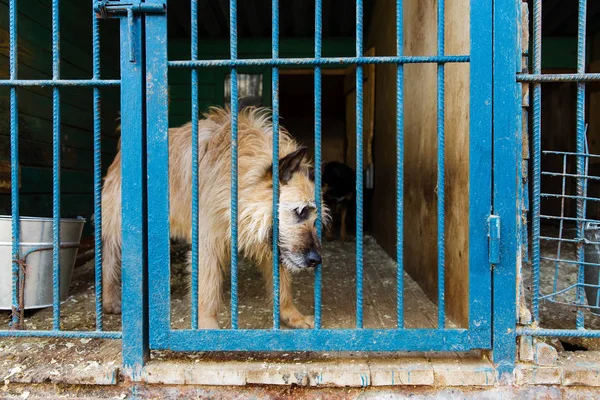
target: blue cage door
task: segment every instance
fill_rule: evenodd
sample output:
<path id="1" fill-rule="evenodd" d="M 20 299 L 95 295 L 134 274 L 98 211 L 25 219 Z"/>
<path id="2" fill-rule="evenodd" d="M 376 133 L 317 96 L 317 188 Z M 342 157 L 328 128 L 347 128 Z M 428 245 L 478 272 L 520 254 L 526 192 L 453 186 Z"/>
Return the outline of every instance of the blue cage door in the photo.
<path id="1" fill-rule="evenodd" d="M 144 15 L 145 98 L 147 193 L 147 215 L 148 315 L 150 348 L 186 351 L 396 351 L 462 351 L 491 348 L 491 297 L 492 291 L 490 253 L 497 241 L 490 239 L 490 229 L 498 220 L 490 217 L 492 192 L 492 1 L 472 1 L 470 54 L 466 55 L 446 55 L 444 47 L 444 1 L 439 1 L 438 53 L 434 56 L 404 56 L 400 45 L 396 56 L 364 57 L 362 45 L 357 46 L 355 57 L 337 58 L 324 58 L 321 53 L 322 37 L 322 21 L 316 20 L 314 58 L 288 59 L 279 57 L 278 1 L 273 1 L 273 49 L 271 58 L 246 60 L 237 58 L 237 33 L 236 0 L 230 0 L 231 14 L 230 58 L 225 60 L 202 60 L 198 53 L 198 35 L 197 1 L 191 1 L 192 25 L 191 56 L 189 60 L 169 61 L 167 54 L 167 13 L 153 13 Z M 439 256 L 440 287 L 438 296 L 440 325 L 436 328 L 407 329 L 399 317 L 396 329 L 366 329 L 359 325 L 354 329 L 325 329 L 318 326 L 314 329 L 296 330 L 280 329 L 277 323 L 270 329 L 239 329 L 234 322 L 232 329 L 210 330 L 197 330 L 197 320 L 192 316 L 191 329 L 173 329 L 171 325 L 171 276 L 170 263 L 168 117 L 169 102 L 167 73 L 169 68 L 188 68 L 191 75 L 191 95 L 197 99 L 199 70 L 208 67 L 226 67 L 230 69 L 232 82 L 236 81 L 238 67 L 263 66 L 271 70 L 275 126 L 278 121 L 278 99 L 279 67 L 306 64 L 315 70 L 315 88 L 321 88 L 321 68 L 326 65 L 357 66 L 357 96 L 363 93 L 362 65 L 371 64 L 397 64 L 397 86 L 403 87 L 404 65 L 410 63 L 437 63 L 438 117 L 444 119 L 444 65 L 448 63 L 470 63 L 469 211 L 468 328 L 449 328 L 444 326 L 444 258 Z M 402 1 L 397 2 L 397 42 L 402 43 Z M 444 160 L 444 122 L 438 125 L 439 159 Z M 444 199 L 442 195 L 436 212 L 442 217 L 437 229 L 444 235 Z M 403 96 L 398 95 L 397 126 L 403 123 Z M 315 118 L 321 117 L 320 90 L 315 89 Z M 357 40 L 362 43 L 362 18 L 357 18 Z M 162 5 L 167 1 L 145 0 L 147 5 Z M 199 117 L 197 103 L 192 109 L 192 120 Z M 403 235 L 401 213 L 398 218 L 398 234 Z M 403 129 L 398 129 L 397 139 L 401 144 L 404 139 Z M 404 194 L 399 190 L 397 204 L 402 207 Z M 322 0 L 316 0 L 317 16 L 322 9 Z M 322 291 L 320 273 L 318 269 L 316 286 Z M 400 145 L 397 152 L 398 160 L 403 160 L 403 150 Z M 357 134 L 362 139 L 362 124 L 357 124 Z M 192 177 L 193 187 L 198 181 L 197 171 Z M 357 0 L 357 10 L 362 10 L 362 0 Z M 362 181 L 356 187 L 362 197 Z M 402 170 L 398 169 L 397 178 L 402 181 Z M 194 145 L 191 154 L 197 154 L 198 148 Z M 190 307 L 194 308 L 198 305 L 192 299 Z M 439 171 L 444 176 L 443 161 Z M 130 90 L 124 81 L 123 91 Z M 357 115 L 363 111 L 357 104 Z M 321 135 L 319 124 L 315 134 Z M 192 132 L 194 138 L 198 135 L 197 129 Z M 193 224 L 200 222 L 194 215 Z M 275 306 L 274 316 L 280 311 Z M 238 94 L 232 90 L 232 99 Z M 444 187 L 443 177 L 440 187 Z"/>

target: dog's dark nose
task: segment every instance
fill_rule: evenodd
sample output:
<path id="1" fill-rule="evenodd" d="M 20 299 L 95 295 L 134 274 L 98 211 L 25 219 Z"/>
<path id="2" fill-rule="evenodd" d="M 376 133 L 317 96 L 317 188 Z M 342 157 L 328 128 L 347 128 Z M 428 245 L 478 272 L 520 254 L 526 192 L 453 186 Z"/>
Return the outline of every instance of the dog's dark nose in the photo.
<path id="1" fill-rule="evenodd" d="M 306 259 L 307 263 L 310 267 L 314 267 L 321 263 L 322 261 L 320 254 L 313 250 L 312 250 L 307 254 Z"/>

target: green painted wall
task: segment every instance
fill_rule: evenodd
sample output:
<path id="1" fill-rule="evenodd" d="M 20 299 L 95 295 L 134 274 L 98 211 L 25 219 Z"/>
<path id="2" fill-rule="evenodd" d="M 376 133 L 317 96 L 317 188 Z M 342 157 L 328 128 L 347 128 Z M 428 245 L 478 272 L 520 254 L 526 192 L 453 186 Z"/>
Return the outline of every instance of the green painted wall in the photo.
<path id="1" fill-rule="evenodd" d="M 191 117 L 191 74 L 189 69 L 170 69 L 169 74 L 170 100 L 170 126 L 179 126 L 189 121 Z M 229 72 L 229 68 L 201 68 L 199 75 L 199 102 L 200 112 L 205 111 L 209 106 L 216 105 L 224 106 L 224 83 L 225 77 Z M 299 57 L 314 57 L 314 38 L 296 38 L 294 39 L 282 39 L 280 43 L 280 57 L 284 58 Z M 238 45 L 238 58 L 271 58 L 271 39 L 241 39 Z M 355 43 L 353 38 L 323 40 L 323 57 L 350 57 L 355 55 Z M 212 41 L 200 41 L 199 46 L 199 54 L 201 59 L 229 59 L 229 40 L 214 40 Z M 263 105 L 271 106 L 272 77 L 271 68 L 259 67 L 247 67 L 238 69 L 238 73 L 263 73 Z M 190 42 L 182 41 L 169 42 L 169 60 L 190 59 Z"/>
<path id="2" fill-rule="evenodd" d="M 52 88 L 18 88 L 19 126 L 19 153 L 21 172 L 20 205 L 21 215 L 52 216 Z M 93 147 L 92 88 L 65 88 L 60 90 L 61 102 L 61 213 L 63 217 L 82 216 L 89 218 L 93 211 Z M 52 75 L 51 24 L 51 0 L 29 0 L 18 4 L 18 78 L 23 79 L 50 79 Z M 65 79 L 89 79 L 92 75 L 92 18 L 91 1 L 63 0 L 61 4 L 61 77 Z M 119 108 L 119 88 L 102 89 L 102 122 L 103 136 L 102 143 L 103 169 L 107 168 L 115 154 L 117 141 L 115 134 L 117 112 Z M 119 78 L 118 48 L 119 44 L 119 30 L 118 21 L 101 21 L 102 78 Z M 9 172 L 5 171 L 10 159 L 9 132 L 9 88 L 0 88 L 0 149 L 1 181 L 8 183 Z M 9 44 L 8 0 L 0 0 L 0 79 L 7 79 L 9 75 Z M 0 188 L 0 214 L 10 214 L 10 188 L 3 184 Z M 91 233 L 91 224 L 86 225 L 86 233 Z"/>

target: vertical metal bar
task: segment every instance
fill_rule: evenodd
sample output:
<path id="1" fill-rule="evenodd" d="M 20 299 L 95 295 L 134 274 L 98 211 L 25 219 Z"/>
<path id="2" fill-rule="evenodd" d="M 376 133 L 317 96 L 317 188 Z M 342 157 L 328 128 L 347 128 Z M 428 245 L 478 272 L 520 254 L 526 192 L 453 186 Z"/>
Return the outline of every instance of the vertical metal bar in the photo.
<path id="1" fill-rule="evenodd" d="M 198 329 L 198 281 L 199 277 L 198 266 L 199 255 L 198 228 L 199 220 L 198 216 L 199 210 L 199 190 L 198 127 L 199 114 L 198 99 L 198 70 L 192 67 L 191 74 L 191 100 L 192 140 L 192 245 L 191 282 L 192 291 L 191 298 L 192 303 L 191 328 Z M 198 60 L 198 0 L 191 0 L 191 60 Z"/>
<path id="2" fill-rule="evenodd" d="M 61 199 L 60 186 L 61 160 L 60 107 L 60 94 L 58 86 L 53 88 L 53 330 L 60 330 L 60 203 Z M 60 43 L 59 34 L 60 29 L 59 0 L 52 0 L 52 67 L 53 73 L 52 80 L 60 80 Z"/>
<path id="3" fill-rule="evenodd" d="M 541 164 L 541 84 L 535 81 L 533 84 L 532 116 L 533 120 L 532 133 L 532 145 L 533 149 L 532 168 L 532 189 L 533 193 L 532 206 L 532 269 L 533 279 L 532 288 L 532 306 L 533 320 L 538 322 L 539 318 L 540 269 L 540 214 Z M 533 74 L 541 74 L 541 54 L 542 4 L 541 0 L 533 0 Z"/>
<path id="4" fill-rule="evenodd" d="M 19 150 L 18 133 L 19 129 L 18 120 L 18 99 L 16 87 L 10 87 L 10 143 L 11 165 L 11 202 L 12 224 L 12 256 L 13 260 L 12 269 L 12 326 L 15 327 L 21 323 L 20 318 L 19 293 L 19 273 L 20 268 L 17 261 L 20 257 L 19 191 Z M 17 0 L 11 0 L 9 4 L 9 36 L 10 80 L 17 80 L 18 63 L 17 58 L 18 54 L 17 47 Z"/>
<path id="5" fill-rule="evenodd" d="M 357 328 L 363 328 L 363 196 L 363 106 L 363 65 L 357 65 L 356 70 L 356 197 L 357 201 L 356 206 L 356 300 L 357 304 L 356 315 L 356 324 Z M 356 0 L 356 57 L 363 57 L 363 0 Z"/>
<path id="6" fill-rule="evenodd" d="M 397 326 L 400 330 L 404 328 L 404 299 L 403 295 L 404 289 L 403 239 L 404 221 L 404 186 L 403 182 L 404 170 L 404 73 L 403 64 L 397 64 L 396 89 L 396 216 L 397 238 L 396 244 L 397 282 Z M 397 56 L 403 56 L 403 4 L 402 0 L 396 0 L 396 52 Z"/>
<path id="7" fill-rule="evenodd" d="M 315 199 L 317 211 L 316 227 L 319 240 L 322 240 L 322 173 L 321 169 L 322 163 L 322 118 L 321 114 L 322 108 L 322 73 L 321 66 L 317 65 L 314 70 L 314 79 L 315 139 L 315 164 L 314 168 L 315 186 Z M 314 323 L 315 329 L 321 329 L 322 279 L 322 264 L 318 264 L 315 269 L 314 298 Z M 322 35 L 323 31 L 322 18 L 323 9 L 322 0 L 315 0 L 315 58 L 322 58 Z"/>
<path id="8" fill-rule="evenodd" d="M 135 15 L 131 21 L 127 18 L 121 18 L 120 24 L 121 42 L 121 111 L 122 135 L 121 140 L 122 162 L 122 285 L 122 320 L 123 364 L 134 373 L 138 372 L 147 359 L 149 353 L 148 346 L 147 254 L 146 237 L 147 230 L 146 207 L 146 186 L 145 119 L 145 80 L 144 61 L 142 55 L 142 19 Z M 134 61 L 130 62 L 129 51 L 131 47 L 134 52 Z"/>
<path id="9" fill-rule="evenodd" d="M 147 161 L 148 221 L 148 258 L 148 275 L 153 278 L 148 280 L 149 302 L 149 336 L 150 344 L 153 349 L 167 349 L 170 335 L 171 283 L 169 204 L 169 148 L 168 119 L 168 89 L 167 44 L 164 39 L 167 35 L 167 17 L 163 14 L 147 14 L 145 18 L 146 32 L 146 96 Z M 147 0 L 146 3 L 160 3 L 164 0 Z M 192 319 L 198 314 L 192 309 Z"/>
<path id="10" fill-rule="evenodd" d="M 438 329 L 443 329 L 445 326 L 445 215 L 444 211 L 445 197 L 445 157 L 444 104 L 445 83 L 444 82 L 444 64 L 440 62 L 437 66 L 437 125 L 438 151 L 437 204 L 437 226 L 438 276 Z M 438 0 L 437 37 L 437 50 L 438 56 L 443 56 L 445 51 L 444 48 L 445 32 L 444 19 L 445 4 L 444 0 Z"/>
<path id="11" fill-rule="evenodd" d="M 102 284 L 102 224 L 101 193 L 102 185 L 101 181 L 102 177 L 101 162 L 101 93 L 99 87 L 93 87 L 93 121 L 94 171 L 94 251 L 95 288 L 96 331 L 103 331 Z M 96 13 L 92 8 L 92 28 L 93 72 L 93 80 L 100 80 L 101 76 L 100 61 L 100 37 L 99 22 L 96 17 Z"/>
<path id="12" fill-rule="evenodd" d="M 238 329 L 238 221 L 238 104 L 238 92 L 237 71 L 237 67 L 231 67 L 231 77 L 230 81 L 231 89 L 231 192 L 231 325 L 232 329 Z M 237 4 L 236 0 L 230 0 L 230 59 L 233 60 L 237 59 Z"/>
<path id="13" fill-rule="evenodd" d="M 585 82 L 577 82 L 577 108 L 576 112 L 577 122 L 577 136 L 576 140 L 577 158 L 577 166 L 576 168 L 578 177 L 576 185 L 577 197 L 577 204 L 576 208 L 577 220 L 577 238 L 579 241 L 577 245 L 578 271 L 577 304 L 585 305 L 584 276 L 585 269 L 584 264 L 585 259 L 585 248 L 584 243 L 585 235 L 584 228 L 585 224 L 584 220 L 586 211 L 585 189 L 587 185 L 586 179 L 581 176 L 587 176 L 585 167 L 586 163 L 586 159 L 583 155 L 587 150 L 585 128 Z M 587 0 L 579 0 L 578 21 L 578 40 L 577 63 L 577 70 L 578 74 L 585 74 L 586 40 L 586 18 Z M 577 312 L 576 321 L 576 325 L 577 329 L 584 329 L 584 311 L 580 307 Z"/>
<path id="14" fill-rule="evenodd" d="M 280 329 L 280 285 L 279 262 L 279 249 L 278 245 L 279 241 L 279 169 L 279 69 L 276 67 L 272 67 L 272 97 L 273 113 L 272 117 L 273 141 L 273 172 L 272 176 L 273 182 L 273 253 L 273 325 L 274 329 Z M 279 57 L 279 0 L 272 0 L 272 58 L 275 59 Z"/>

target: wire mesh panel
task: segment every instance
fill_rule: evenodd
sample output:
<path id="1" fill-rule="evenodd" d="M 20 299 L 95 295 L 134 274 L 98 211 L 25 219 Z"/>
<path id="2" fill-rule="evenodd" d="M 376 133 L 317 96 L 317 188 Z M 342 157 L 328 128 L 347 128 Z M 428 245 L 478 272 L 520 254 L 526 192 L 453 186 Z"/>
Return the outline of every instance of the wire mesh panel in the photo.
<path id="1" fill-rule="evenodd" d="M 533 320 L 539 328 L 523 328 L 522 332 L 533 335 L 589 337 L 600 337 L 599 303 L 600 239 L 598 204 L 600 200 L 597 188 L 600 177 L 597 166 L 600 160 L 594 138 L 597 134 L 588 129 L 592 111 L 586 112 L 590 100 L 586 98 L 586 82 L 600 80 L 600 75 L 586 71 L 586 28 L 589 18 L 587 1 L 581 0 L 577 3 L 577 45 L 576 72 L 563 74 L 543 73 L 542 46 L 543 29 L 542 24 L 543 6 L 541 1 L 533 0 L 532 5 L 532 59 L 533 73 L 519 75 L 518 80 L 532 87 L 532 116 L 530 124 L 532 145 L 531 204 L 531 307 Z M 557 85 L 563 85 L 564 91 L 572 101 L 573 109 L 559 111 L 575 122 L 566 130 L 553 126 L 542 126 L 542 120 L 552 116 L 542 114 L 542 109 L 553 112 L 550 106 L 552 96 L 556 96 Z M 541 97 L 545 89 L 548 97 Z M 562 107 L 568 107 L 570 103 L 565 102 Z"/>
<path id="2" fill-rule="evenodd" d="M 149 240 L 157 246 L 149 250 L 150 344 L 152 349 L 197 350 L 462 350 L 491 347 L 490 304 L 490 266 L 488 256 L 488 220 L 491 201 L 491 32 L 491 4 L 473 1 L 470 7 L 471 17 L 470 54 L 448 54 L 445 45 L 446 2 L 438 1 L 436 9 L 436 54 L 404 55 L 404 2 L 395 1 L 396 55 L 365 55 L 365 21 L 363 0 L 355 2 L 354 56 L 323 57 L 324 0 L 314 1 L 314 56 L 281 57 L 281 20 L 279 0 L 270 1 L 271 30 L 270 57 L 241 57 L 239 31 L 247 26 L 240 23 L 240 4 L 235 0 L 229 0 L 227 23 L 229 34 L 228 58 L 215 59 L 200 53 L 199 24 L 200 3 L 192 0 L 190 4 L 190 58 L 165 61 L 155 55 L 166 53 L 166 43 L 160 39 L 166 31 L 167 20 L 153 20 L 151 29 L 147 26 L 146 52 L 154 57 L 149 76 L 147 103 L 154 111 L 148 115 L 148 169 L 149 197 L 156 200 L 148 204 Z M 314 75 L 314 196 L 306 203 L 316 211 L 315 226 L 316 236 L 320 240 L 324 228 L 322 167 L 323 155 L 323 84 L 328 68 L 353 68 L 356 99 L 354 110 L 356 154 L 356 244 L 352 286 L 354 290 L 353 328 L 333 329 L 323 325 L 323 296 L 327 289 L 322 278 L 327 266 L 315 260 L 314 277 L 314 327 L 312 320 L 300 329 L 284 329 L 281 324 L 286 318 L 290 305 L 282 301 L 289 277 L 282 267 L 282 259 L 289 256 L 283 248 L 286 212 L 292 211 L 289 200 L 282 201 L 288 165 L 282 153 L 288 145 L 281 128 L 280 89 L 282 71 L 293 68 L 308 70 Z M 436 155 L 434 215 L 436 223 L 435 299 L 437 310 L 435 328 L 407 328 L 405 320 L 405 247 L 404 171 L 405 163 L 404 85 L 405 67 L 410 64 L 435 66 L 436 119 L 435 136 L 432 146 Z M 365 169 L 365 92 L 366 68 L 370 63 L 395 66 L 396 127 L 393 146 L 396 157 L 395 182 L 395 225 L 396 242 L 395 327 L 388 329 L 365 328 L 365 266 L 368 255 L 365 249 L 365 188 L 362 176 Z M 272 293 L 272 327 L 245 329 L 240 325 L 241 300 L 246 282 L 241 280 L 239 253 L 246 248 L 248 230 L 243 227 L 250 218 L 241 199 L 250 189 L 245 186 L 243 135 L 248 125 L 240 94 L 255 83 L 252 75 L 245 75 L 246 68 L 266 69 L 270 75 L 271 105 L 268 120 L 272 166 L 267 168 L 271 186 L 269 253 L 268 291 Z M 448 237 L 446 188 L 451 187 L 445 167 L 447 156 L 445 88 L 448 65 L 470 64 L 470 134 L 467 152 L 479 156 L 470 158 L 468 208 L 469 230 L 467 301 L 465 326 L 450 325 L 447 313 L 447 277 L 446 242 Z M 180 205 L 172 188 L 168 200 L 165 170 L 170 169 L 168 179 L 179 173 L 171 167 L 173 151 L 167 152 L 168 115 L 165 76 L 167 66 L 170 71 L 189 70 L 191 86 L 191 178 L 191 202 L 182 204 L 191 208 L 190 298 L 173 301 L 172 285 L 173 279 L 168 251 L 169 212 Z M 222 139 L 228 145 L 214 153 L 206 139 L 207 125 L 203 122 L 198 103 L 201 76 L 210 69 L 224 69 L 227 120 L 211 117 L 229 135 Z M 208 274 L 206 262 L 213 249 L 224 245 L 207 239 L 207 225 L 215 229 L 213 220 L 205 213 L 214 206 L 202 198 L 220 182 L 208 168 L 219 163 L 219 156 L 228 161 L 220 167 L 228 174 L 226 191 L 219 191 L 219 212 L 227 213 L 226 259 L 212 261 L 230 272 L 228 285 L 221 282 L 221 270 L 215 275 Z M 206 315 L 203 293 L 214 290 L 213 285 L 220 291 L 223 286 L 230 287 L 228 326 L 217 329 L 215 315 Z M 188 327 L 182 328 L 185 317 L 171 310 L 182 301 L 189 305 L 190 318 Z M 183 127 L 169 129 L 169 140 L 175 142 Z M 268 80 L 258 83 L 262 90 L 268 90 Z M 216 164 L 206 164 L 207 156 Z M 210 186 L 202 182 L 212 178 Z"/>

